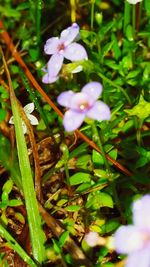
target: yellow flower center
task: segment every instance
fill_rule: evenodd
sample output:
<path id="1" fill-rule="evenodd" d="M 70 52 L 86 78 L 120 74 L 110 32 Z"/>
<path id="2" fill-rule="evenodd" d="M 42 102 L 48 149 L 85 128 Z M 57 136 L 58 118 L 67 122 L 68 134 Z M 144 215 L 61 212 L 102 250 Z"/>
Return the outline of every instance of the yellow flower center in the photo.
<path id="1" fill-rule="evenodd" d="M 84 110 L 89 108 L 89 105 L 86 101 L 85 103 L 82 103 L 79 105 L 79 109 L 83 111 Z"/>

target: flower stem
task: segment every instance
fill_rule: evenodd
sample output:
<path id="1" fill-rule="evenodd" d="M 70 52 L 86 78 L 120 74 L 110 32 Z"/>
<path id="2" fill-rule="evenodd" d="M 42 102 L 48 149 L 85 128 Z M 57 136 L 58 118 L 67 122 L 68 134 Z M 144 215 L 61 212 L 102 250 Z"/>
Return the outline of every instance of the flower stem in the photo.
<path id="1" fill-rule="evenodd" d="M 93 131 L 93 136 L 95 140 L 93 141 L 97 142 L 97 144 L 99 147 L 101 151 L 102 156 L 104 161 L 105 166 L 108 173 L 109 179 L 111 182 L 112 190 L 115 202 L 118 209 L 120 213 L 122 222 L 125 222 L 124 214 L 123 214 L 120 203 L 118 195 L 116 188 L 116 184 L 113 178 L 113 173 L 111 171 L 109 163 L 106 157 L 104 149 L 102 143 L 100 133 L 99 133 L 96 125 L 94 121 L 92 125 Z"/>
<path id="2" fill-rule="evenodd" d="M 127 27 L 130 23 L 131 8 L 131 5 L 126 1 L 125 0 L 124 14 L 124 22 L 123 29 L 124 35 L 126 33 L 126 29 Z"/>
<path id="3" fill-rule="evenodd" d="M 126 92 L 122 87 L 118 85 L 114 82 L 108 78 L 100 72 L 96 73 L 98 74 L 98 76 L 102 78 L 102 79 L 110 84 L 118 89 L 123 93 L 129 104 L 132 104 L 131 100 L 130 99 L 130 98 Z"/>
<path id="4" fill-rule="evenodd" d="M 64 167 L 66 178 L 67 185 L 70 185 L 70 177 L 68 168 L 68 164 L 66 163 L 65 162 Z"/>
<path id="5" fill-rule="evenodd" d="M 71 12 L 71 21 L 72 23 L 76 21 L 76 0 L 70 0 Z"/>
<path id="6" fill-rule="evenodd" d="M 101 138 L 100 133 L 99 133 L 96 125 L 94 121 L 92 125 L 93 131 L 93 138 L 95 142 L 96 142 L 99 147 L 101 151 L 102 156 L 104 161 L 105 166 L 109 174 L 111 172 L 110 169 L 110 167 L 107 159 L 105 153 L 101 140 Z"/>
<path id="7" fill-rule="evenodd" d="M 142 2 L 138 3 L 137 2 L 136 9 L 136 31 L 138 32 L 140 27 L 141 17 L 142 3 Z"/>
<path id="8" fill-rule="evenodd" d="M 41 40 L 41 14 L 42 6 L 42 2 L 41 0 L 37 0 L 36 9 L 36 33 L 37 41 L 37 45 L 39 45 Z"/>
<path id="9" fill-rule="evenodd" d="M 132 22 L 133 34 L 134 40 L 136 36 L 136 5 L 132 5 Z"/>
<path id="10" fill-rule="evenodd" d="M 93 30 L 94 20 L 94 10 L 95 4 L 95 0 L 91 0 L 91 30 Z"/>
<path id="11" fill-rule="evenodd" d="M 70 177 L 68 167 L 69 152 L 67 145 L 63 143 L 60 145 L 60 150 L 62 151 L 63 155 L 62 154 L 62 159 L 64 163 L 64 168 L 66 177 L 66 181 L 68 186 L 70 185 Z"/>

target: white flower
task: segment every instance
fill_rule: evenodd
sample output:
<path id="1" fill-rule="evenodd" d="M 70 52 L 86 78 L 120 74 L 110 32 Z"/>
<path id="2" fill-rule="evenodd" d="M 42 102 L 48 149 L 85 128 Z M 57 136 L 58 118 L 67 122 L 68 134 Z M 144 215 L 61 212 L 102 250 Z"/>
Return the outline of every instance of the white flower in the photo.
<path id="1" fill-rule="evenodd" d="M 127 0 L 128 3 L 133 4 L 138 4 L 136 3 L 143 1 L 141 0 Z"/>
<path id="2" fill-rule="evenodd" d="M 29 120 L 32 125 L 38 125 L 38 121 L 36 117 L 30 114 L 33 112 L 34 108 L 34 103 L 30 103 L 28 104 L 23 108 L 26 114 L 26 116 L 27 116 Z M 27 132 L 27 128 L 24 122 L 25 121 L 22 121 L 23 133 L 26 134 Z M 12 116 L 9 121 L 10 124 L 14 124 L 14 120 L 13 116 Z"/>

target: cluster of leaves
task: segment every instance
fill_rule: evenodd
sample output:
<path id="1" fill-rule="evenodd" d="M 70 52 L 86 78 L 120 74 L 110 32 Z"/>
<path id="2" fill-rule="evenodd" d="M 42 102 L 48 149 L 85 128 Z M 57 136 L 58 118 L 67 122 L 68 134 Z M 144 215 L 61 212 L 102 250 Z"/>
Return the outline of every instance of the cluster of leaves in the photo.
<path id="1" fill-rule="evenodd" d="M 13 87 L 17 97 L 23 106 L 30 102 L 34 102 L 36 109 L 35 114 L 39 120 L 39 125 L 34 128 L 34 137 L 39 159 L 39 167 L 41 174 L 42 205 L 45 210 L 40 212 L 42 216 L 42 228 L 45 235 L 45 258 L 37 263 L 38 258 L 31 249 L 28 228 L 34 231 L 26 221 L 26 210 L 32 198 L 28 200 L 23 187 L 22 168 L 15 143 L 15 136 L 13 130 L 8 123 L 11 116 L 11 107 L 9 99 L 9 90 L 3 61 L 0 62 L 0 163 L 1 188 L 0 193 L 0 225 L 1 245 L 0 263 L 8 267 L 10 263 L 9 251 L 16 250 L 11 254 L 13 262 L 27 262 L 31 266 L 45 265 L 46 266 L 95 266 L 110 267 L 117 266 L 119 259 L 114 250 L 109 245 L 90 248 L 83 238 L 88 231 L 95 231 L 107 240 L 121 224 L 131 222 L 131 212 L 130 207 L 133 200 L 149 191 L 149 175 L 150 149 L 149 140 L 150 106 L 149 102 L 150 98 L 150 66 L 149 59 L 150 37 L 150 5 L 149 0 L 145 0 L 133 7 L 124 1 L 125 9 L 119 0 L 98 1 L 70 1 L 70 6 L 64 1 L 13 1 L 5 0 L 4 5 L 0 4 L 0 13 L 6 28 L 26 64 L 47 95 L 56 105 L 56 98 L 62 92 L 68 90 L 79 91 L 88 81 L 97 81 L 103 84 L 103 90 L 102 99 L 111 107 L 111 120 L 107 122 L 96 122 L 97 131 L 87 119 L 80 131 L 92 141 L 88 142 L 78 137 L 78 133 L 68 134 L 63 129 L 62 120 L 49 104 L 45 103 L 43 96 L 33 88 L 24 71 L 20 67 L 11 54 L 3 39 L 1 43 L 10 72 Z M 60 79 L 54 84 L 48 85 L 41 82 L 43 74 L 42 68 L 47 63 L 47 58 L 43 51 L 44 42 L 50 37 L 59 35 L 60 31 L 69 26 L 74 13 L 81 28 L 80 35 L 80 40 L 88 53 L 88 60 L 83 62 L 69 63 L 64 62 L 60 75 Z M 37 165 L 33 163 L 34 153 L 32 143 L 26 134 L 26 141 L 32 173 L 35 177 Z M 107 162 L 103 155 L 95 148 L 90 146 L 93 140 L 99 147 L 99 136 L 104 150 L 107 155 Z M 48 224 L 49 215 L 53 218 L 62 230 L 57 231 L 53 225 Z M 75 65 L 82 64 L 83 72 L 76 74 L 72 74 Z M 82 251 L 84 261 L 78 263 L 77 259 Z M 72 252 L 74 248 L 74 240 L 78 245 L 76 252 Z M 35 240 L 41 239 L 37 234 Z M 28 256 L 33 254 L 33 260 Z M 16 256 L 18 253 L 22 259 Z"/>

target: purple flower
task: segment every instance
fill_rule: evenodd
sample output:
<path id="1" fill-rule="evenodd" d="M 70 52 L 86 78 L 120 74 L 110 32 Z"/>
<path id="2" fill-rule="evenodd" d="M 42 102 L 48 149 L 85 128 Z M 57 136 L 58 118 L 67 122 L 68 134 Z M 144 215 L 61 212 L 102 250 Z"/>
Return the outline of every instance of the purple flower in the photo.
<path id="1" fill-rule="evenodd" d="M 86 117 L 96 120 L 109 120 L 110 118 L 110 110 L 108 106 L 103 102 L 101 101 L 97 101 L 102 92 L 102 86 L 100 83 L 96 82 L 91 82 L 87 84 L 86 84 L 79 93 L 75 93 L 71 90 L 60 94 L 57 99 L 58 103 L 63 106 L 68 108 L 70 109 L 66 111 L 64 115 L 63 124 L 67 132 L 70 132 L 75 130 L 79 127 L 80 127 Z"/>
<path id="2" fill-rule="evenodd" d="M 150 265 L 150 195 L 146 195 L 139 200 L 138 200 L 133 203 L 132 212 L 133 210 L 133 225 L 125 226 L 121 226 L 116 232 L 114 237 L 115 239 L 115 247 L 118 253 L 128 254 L 127 262 L 126 263 L 126 267 L 149 267 Z"/>
<path id="3" fill-rule="evenodd" d="M 55 82 L 58 78 L 58 74 L 62 66 L 64 59 L 65 58 L 72 61 L 77 61 L 85 59 L 87 59 L 87 53 L 83 46 L 75 42 L 73 42 L 75 39 L 79 34 L 79 26 L 75 23 L 74 23 L 69 27 L 61 32 L 60 37 L 61 38 L 55 37 L 53 37 L 47 40 L 45 45 L 44 48 L 45 53 L 49 55 L 52 55 L 50 59 L 47 64 L 47 68 L 46 73 L 43 78 L 42 81 L 45 83 L 51 83 Z"/>

